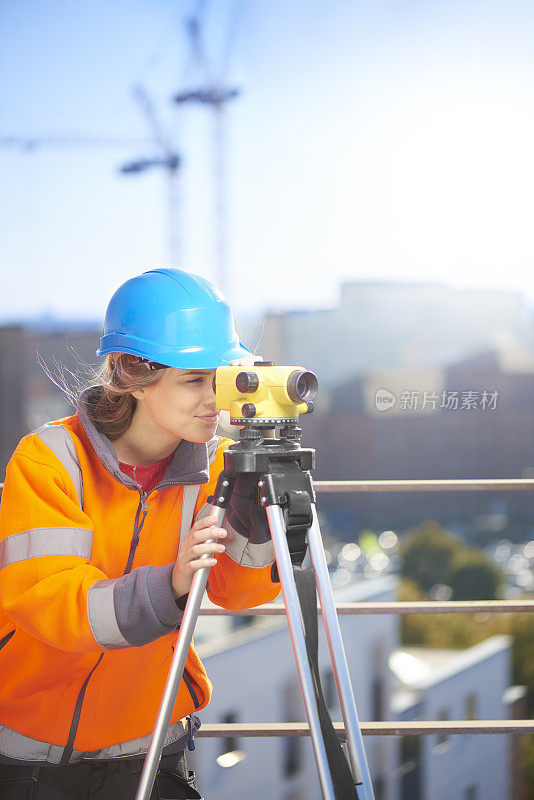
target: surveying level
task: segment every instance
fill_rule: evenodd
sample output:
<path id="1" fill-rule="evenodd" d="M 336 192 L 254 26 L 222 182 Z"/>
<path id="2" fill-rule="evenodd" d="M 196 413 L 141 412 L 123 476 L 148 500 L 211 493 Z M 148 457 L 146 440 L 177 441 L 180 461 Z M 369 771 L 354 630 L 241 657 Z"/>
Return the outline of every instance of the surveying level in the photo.
<path id="1" fill-rule="evenodd" d="M 229 411 L 231 424 L 238 425 L 246 423 L 248 427 L 271 428 L 284 423 L 296 423 L 299 413 L 311 413 L 318 386 L 315 374 L 300 367 L 273 366 L 272 362 L 256 362 L 255 367 L 245 370 L 241 367 L 222 367 L 217 369 L 215 381 L 216 403 L 218 408 Z"/>
<path id="2" fill-rule="evenodd" d="M 222 524 L 237 475 L 254 473 L 257 479 L 256 503 L 265 509 L 276 559 L 272 579 L 280 581 L 287 614 L 288 624 L 324 800 L 375 800 L 328 571 L 315 505 L 315 494 L 310 473 L 315 461 L 315 450 L 300 446 L 301 431 L 297 424 L 299 413 L 310 413 L 318 386 L 316 375 L 299 367 L 277 367 L 270 363 L 256 362 L 253 368 L 233 367 L 217 368 L 215 380 L 217 407 L 229 411 L 232 423 L 242 426 L 239 440 L 224 451 L 224 470 L 219 476 L 210 512 Z M 136 795 L 136 800 L 149 800 L 166 734 L 196 623 L 210 568 L 206 567 L 196 571 L 190 590 L 163 696 Z M 347 740 L 348 763 L 327 710 L 320 682 L 318 662 L 317 588 Z M 302 562 L 308 546 L 313 568 L 303 570 Z M 264 438 L 265 429 L 280 427 L 278 438 Z"/>

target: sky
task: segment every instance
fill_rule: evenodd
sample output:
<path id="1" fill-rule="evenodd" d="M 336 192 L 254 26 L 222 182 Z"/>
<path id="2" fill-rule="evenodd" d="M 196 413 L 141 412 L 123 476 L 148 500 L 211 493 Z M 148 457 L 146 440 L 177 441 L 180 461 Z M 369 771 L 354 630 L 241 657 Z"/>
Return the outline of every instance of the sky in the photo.
<path id="1" fill-rule="evenodd" d="M 534 306 L 534 4 L 526 0 L 269 0 L 93 0 L 89 3 L 60 0 L 0 0 L 0 322 L 43 314 L 102 320 L 109 297 L 125 279 L 156 266 L 178 266 L 219 282 L 238 315 L 332 306 L 338 302 L 341 283 L 351 281 L 429 281 L 470 288 L 485 287 L 518 291 Z M 227 261 L 224 281 L 217 272 L 216 245 L 214 115 L 205 106 L 178 107 L 170 101 L 175 92 L 205 86 L 205 70 L 192 54 L 184 20 L 197 14 L 210 75 L 222 72 L 226 85 L 241 89 L 224 114 Z M 158 167 L 130 177 L 119 173 L 121 164 L 161 155 L 132 87 L 142 85 L 172 146 L 183 160 L 171 203 L 168 173 Z M 7 145 L 10 135 L 49 142 L 30 149 Z"/>

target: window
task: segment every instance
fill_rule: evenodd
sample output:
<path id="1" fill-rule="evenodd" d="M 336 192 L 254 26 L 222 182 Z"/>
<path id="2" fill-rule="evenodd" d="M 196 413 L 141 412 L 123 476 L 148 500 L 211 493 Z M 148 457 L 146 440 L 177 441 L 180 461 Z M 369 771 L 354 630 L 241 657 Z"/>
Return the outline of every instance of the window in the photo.
<path id="1" fill-rule="evenodd" d="M 384 685 L 380 676 L 374 678 L 372 688 L 373 709 L 372 714 L 373 714 L 372 719 L 378 721 L 384 720 Z"/>
<path id="2" fill-rule="evenodd" d="M 443 746 L 449 743 L 450 738 L 448 734 L 444 733 L 436 735 L 436 748 L 443 749 Z M 437 721 L 445 721 L 449 719 L 449 712 L 445 709 L 441 709 L 437 716 Z"/>
<path id="3" fill-rule="evenodd" d="M 373 787 L 375 796 L 375 800 L 386 800 L 385 789 L 386 791 L 386 782 L 383 776 L 379 776 L 375 778 Z"/>
<path id="4" fill-rule="evenodd" d="M 410 735 L 406 736 L 402 736 L 400 740 L 400 758 L 401 770 L 403 774 L 411 771 L 418 766 L 420 758 L 420 751 L 421 747 L 420 742 L 420 736 L 414 735 Z"/>
<path id="5" fill-rule="evenodd" d="M 301 767 L 301 755 L 302 753 L 300 737 L 290 737 L 292 736 L 284 738 L 284 748 L 283 771 L 285 778 L 289 778 L 299 772 Z"/>
<path id="6" fill-rule="evenodd" d="M 220 752 L 216 760 L 219 766 L 226 768 L 234 766 L 245 758 L 245 753 L 239 747 L 239 740 L 235 737 L 227 737 L 222 740 Z M 226 713 L 220 721 L 224 724 L 229 724 L 238 722 L 236 713 Z"/>
<path id="7" fill-rule="evenodd" d="M 412 735 L 400 737 L 400 766 L 398 774 L 400 779 L 399 783 L 400 789 L 400 800 L 421 800 L 422 796 L 421 777 L 421 737 Z"/>
<path id="8" fill-rule="evenodd" d="M 464 715 L 466 720 L 474 720 L 478 718 L 477 711 L 477 697 L 476 693 L 469 693 L 465 698 L 465 713 Z"/>
<path id="9" fill-rule="evenodd" d="M 382 639 L 375 641 L 373 648 L 373 675 L 371 687 L 372 701 L 372 719 L 378 721 L 386 719 L 387 709 L 387 697 L 385 675 L 385 666 L 388 660 L 386 654 L 388 650 L 387 643 Z"/>
<path id="10" fill-rule="evenodd" d="M 302 765 L 302 740 L 298 737 L 287 736 L 282 739 L 282 768 L 284 778 L 288 779 L 300 772 Z M 303 718 L 304 710 L 298 684 L 292 680 L 285 685 L 282 697 L 282 704 L 283 710 L 282 715 L 285 722 L 296 722 Z"/>

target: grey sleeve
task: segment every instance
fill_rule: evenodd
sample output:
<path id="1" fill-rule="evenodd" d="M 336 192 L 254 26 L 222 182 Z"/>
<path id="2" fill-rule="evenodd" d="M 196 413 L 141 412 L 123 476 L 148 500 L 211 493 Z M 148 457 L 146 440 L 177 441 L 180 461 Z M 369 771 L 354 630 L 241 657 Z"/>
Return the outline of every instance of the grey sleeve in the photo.
<path id="1" fill-rule="evenodd" d="M 113 599 L 117 624 L 124 639 L 132 646 L 141 646 L 175 630 L 180 623 L 184 613 L 177 605 L 171 587 L 172 564 L 160 566 L 145 566 L 134 569 L 130 574 L 124 575 L 116 580 L 113 590 Z"/>

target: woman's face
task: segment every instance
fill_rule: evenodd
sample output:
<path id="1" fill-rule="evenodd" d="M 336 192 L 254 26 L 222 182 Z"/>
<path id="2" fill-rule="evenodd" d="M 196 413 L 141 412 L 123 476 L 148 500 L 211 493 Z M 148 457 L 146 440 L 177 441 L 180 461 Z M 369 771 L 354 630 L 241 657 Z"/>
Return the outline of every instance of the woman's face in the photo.
<path id="1" fill-rule="evenodd" d="M 207 370 L 185 370 L 174 368 L 166 368 L 157 384 L 132 393 L 138 400 L 138 406 L 135 412 L 139 414 L 139 420 L 155 435 L 171 437 L 197 443 L 207 443 L 214 435 L 217 427 L 219 416 L 215 403 L 215 394 L 213 388 L 215 369 Z"/>

